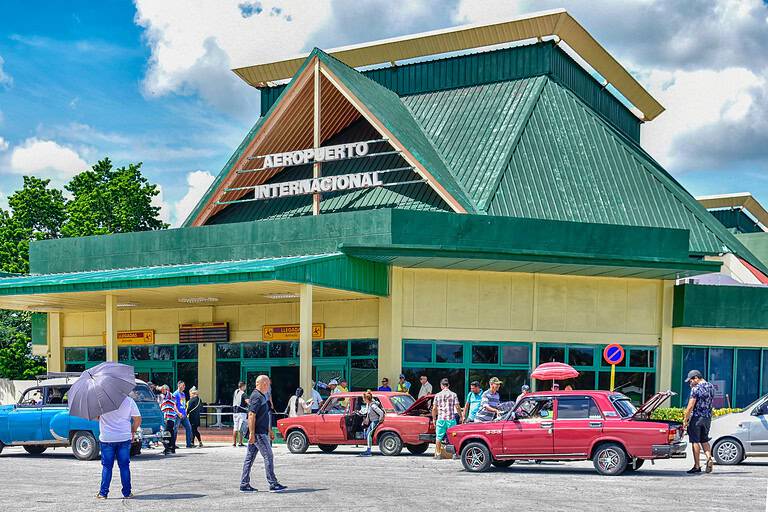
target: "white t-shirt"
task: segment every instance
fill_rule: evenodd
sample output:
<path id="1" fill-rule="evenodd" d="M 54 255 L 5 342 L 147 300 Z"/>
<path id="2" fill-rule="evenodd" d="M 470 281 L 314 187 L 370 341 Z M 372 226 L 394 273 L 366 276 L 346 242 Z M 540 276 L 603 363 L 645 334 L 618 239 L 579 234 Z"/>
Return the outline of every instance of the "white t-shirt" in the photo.
<path id="1" fill-rule="evenodd" d="M 118 409 L 114 411 L 106 413 L 100 416 L 99 421 L 100 432 L 99 437 L 99 442 L 112 443 L 122 442 L 132 440 L 132 431 L 131 427 L 132 421 L 132 417 L 141 417 L 140 412 L 134 400 L 127 396 Z"/>

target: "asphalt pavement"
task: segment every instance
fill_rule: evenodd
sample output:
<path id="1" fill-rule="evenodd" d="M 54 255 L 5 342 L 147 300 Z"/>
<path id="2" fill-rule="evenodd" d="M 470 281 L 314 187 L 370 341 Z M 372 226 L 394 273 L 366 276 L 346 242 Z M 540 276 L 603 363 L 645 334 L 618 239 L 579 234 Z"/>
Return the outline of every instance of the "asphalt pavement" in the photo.
<path id="1" fill-rule="evenodd" d="M 245 495 L 237 491 L 245 449 L 222 446 L 178 450 L 175 456 L 163 457 L 158 450 L 149 450 L 132 460 L 134 500 L 120 500 L 119 473 L 116 466 L 109 500 L 96 501 L 101 469 L 100 463 L 75 461 L 69 449 L 50 450 L 39 456 L 32 456 L 18 448 L 6 448 L 0 456 L 0 511 L 67 511 L 160 510 L 164 512 L 224 510 L 306 510 L 329 511 L 366 510 L 412 510 L 421 512 L 435 510 L 590 511 L 767 511 L 768 459 L 753 459 L 739 466 L 716 466 L 714 473 L 691 476 L 684 474 L 691 465 L 691 459 L 659 461 L 654 465 L 648 463 L 635 473 L 614 477 L 598 476 L 590 462 L 568 463 L 517 463 L 507 469 L 496 469 L 484 474 L 465 473 L 459 461 L 433 461 L 430 451 L 421 456 L 385 457 L 377 454 L 369 458 L 357 457 L 358 448 L 345 448 L 328 455 L 313 447 L 304 455 L 290 454 L 283 444 L 275 447 L 276 473 L 289 492 L 269 494 L 260 457 L 254 465 L 251 482 L 261 492 Z"/>

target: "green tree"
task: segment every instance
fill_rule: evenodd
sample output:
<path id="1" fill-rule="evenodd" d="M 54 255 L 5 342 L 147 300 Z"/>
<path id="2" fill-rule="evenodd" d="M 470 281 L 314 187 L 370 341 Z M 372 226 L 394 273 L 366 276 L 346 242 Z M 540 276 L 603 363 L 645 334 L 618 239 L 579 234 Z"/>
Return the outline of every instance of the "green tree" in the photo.
<path id="1" fill-rule="evenodd" d="M 26 380 L 33 379 L 37 375 L 45 373 L 46 367 L 44 359 L 40 357 L 31 356 L 31 321 L 29 312 L 0 310 L 0 377 L 8 378 L 16 380 Z"/>
<path id="2" fill-rule="evenodd" d="M 169 227 L 159 219 L 160 207 L 151 205 L 153 198 L 159 194 L 159 188 L 147 180 L 140 171 L 141 163 L 133 164 L 115 169 L 108 157 L 93 166 L 91 170 L 84 171 L 73 178 L 65 187 L 73 196 L 66 206 L 68 217 L 61 228 L 63 236 L 68 237 L 162 229 Z"/>

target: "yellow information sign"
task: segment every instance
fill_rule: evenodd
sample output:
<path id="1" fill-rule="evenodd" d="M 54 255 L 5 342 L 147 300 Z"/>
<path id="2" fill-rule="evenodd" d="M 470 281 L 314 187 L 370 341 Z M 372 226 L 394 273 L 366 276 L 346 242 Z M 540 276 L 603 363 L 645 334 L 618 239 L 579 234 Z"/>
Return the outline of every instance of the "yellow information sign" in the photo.
<path id="1" fill-rule="evenodd" d="M 131 345 L 154 344 L 155 339 L 155 334 L 154 330 L 139 330 L 135 331 L 117 331 L 117 341 L 118 345 Z"/>
<path id="2" fill-rule="evenodd" d="M 299 324 L 275 324 L 271 325 L 264 325 L 262 331 L 262 339 L 265 341 L 284 341 L 299 340 L 300 332 L 300 328 Z M 325 327 L 324 323 L 314 323 L 312 326 L 312 339 L 325 339 Z"/>

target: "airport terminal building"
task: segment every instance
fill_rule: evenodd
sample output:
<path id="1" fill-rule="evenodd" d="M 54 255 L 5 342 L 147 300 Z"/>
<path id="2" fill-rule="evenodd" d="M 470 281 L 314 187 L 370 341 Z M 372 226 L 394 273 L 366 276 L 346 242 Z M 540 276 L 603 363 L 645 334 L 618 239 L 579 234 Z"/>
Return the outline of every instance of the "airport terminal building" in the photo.
<path id="1" fill-rule="evenodd" d="M 49 371 L 80 370 L 110 359 L 132 364 L 141 378 L 172 385 L 178 378 L 197 385 L 205 402 L 228 403 L 236 383 L 264 372 L 272 376 L 278 410 L 297 387 L 344 376 L 353 389 L 375 388 L 384 376 L 394 383 L 402 371 L 417 389 L 418 376 L 448 377 L 460 396 L 472 381 L 501 377 L 505 397 L 515 397 L 537 363 L 555 360 L 569 363 L 580 371 L 575 388 L 608 388 L 610 369 L 600 355 L 607 344 L 620 343 L 628 354 L 617 370 L 617 387 L 638 402 L 660 389 L 684 390 L 683 377 L 690 368 L 701 369 L 718 387 L 718 406 L 744 406 L 768 390 L 768 261 L 749 249 L 740 233 L 697 201 L 641 147 L 640 127 L 663 112 L 663 107 L 565 11 L 550 11 L 490 25 L 469 26 L 365 44 L 234 70 L 261 93 L 261 115 L 181 229 L 34 242 L 30 249 L 31 275 L 0 278 L 0 307 L 33 311 L 34 352 L 47 357 Z"/>

